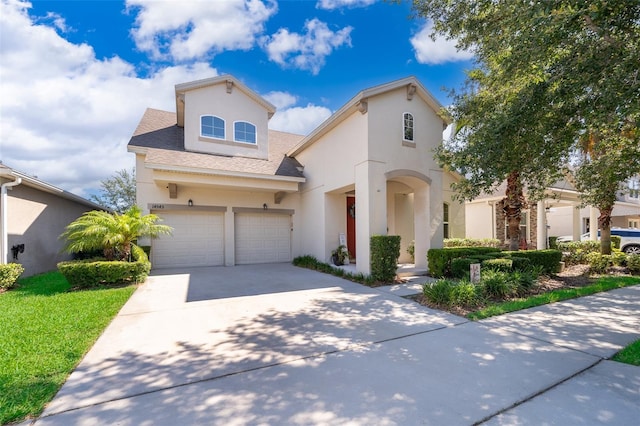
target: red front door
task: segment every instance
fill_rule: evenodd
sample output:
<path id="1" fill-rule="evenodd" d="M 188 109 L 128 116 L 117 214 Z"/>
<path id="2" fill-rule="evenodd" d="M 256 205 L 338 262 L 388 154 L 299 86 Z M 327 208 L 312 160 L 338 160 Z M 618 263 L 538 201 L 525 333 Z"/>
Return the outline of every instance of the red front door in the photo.
<path id="1" fill-rule="evenodd" d="M 356 238 L 355 215 L 355 197 L 347 197 L 347 204 L 346 202 L 347 210 L 347 247 L 350 254 L 351 258 L 356 258 Z"/>

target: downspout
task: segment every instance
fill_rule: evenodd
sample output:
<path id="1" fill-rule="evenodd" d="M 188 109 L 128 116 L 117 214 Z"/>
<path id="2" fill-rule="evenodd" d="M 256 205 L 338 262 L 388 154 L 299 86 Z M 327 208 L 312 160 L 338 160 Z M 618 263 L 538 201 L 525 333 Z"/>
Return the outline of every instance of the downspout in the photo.
<path id="1" fill-rule="evenodd" d="M 2 237 L 2 245 L 0 253 L 0 264 L 6 264 L 8 255 L 8 221 L 7 192 L 7 188 L 19 185 L 22 183 L 22 179 L 20 177 L 16 177 L 14 181 L 3 183 L 0 188 L 1 194 L 0 210 L 2 227 L 1 229 Z"/>

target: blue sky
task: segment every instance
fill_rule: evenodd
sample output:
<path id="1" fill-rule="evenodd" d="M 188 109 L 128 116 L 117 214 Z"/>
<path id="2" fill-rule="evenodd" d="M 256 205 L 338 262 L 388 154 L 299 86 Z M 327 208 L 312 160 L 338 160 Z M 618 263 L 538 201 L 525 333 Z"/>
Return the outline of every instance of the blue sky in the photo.
<path id="1" fill-rule="evenodd" d="M 96 191 L 102 179 L 112 176 L 116 170 L 133 167 L 133 154 L 126 153 L 126 145 L 146 107 L 174 111 L 173 85 L 229 72 L 279 107 L 270 124 L 271 128 L 305 135 L 362 89 L 415 74 L 443 105 L 451 103 L 447 89 L 460 88 L 465 78 L 464 71 L 472 66 L 469 53 L 456 51 L 454 41 L 428 39 L 430 23 L 412 18 L 410 4 L 362 0 L 273 1 L 269 0 L 157 1 L 141 0 L 111 1 L 44 1 L 0 0 L 0 158 L 3 163 L 84 197 Z"/>

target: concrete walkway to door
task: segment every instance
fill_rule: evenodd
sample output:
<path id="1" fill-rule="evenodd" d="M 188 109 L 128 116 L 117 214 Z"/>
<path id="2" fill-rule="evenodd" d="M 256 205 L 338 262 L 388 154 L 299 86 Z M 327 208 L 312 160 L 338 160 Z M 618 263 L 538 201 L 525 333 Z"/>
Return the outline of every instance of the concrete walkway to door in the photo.
<path id="1" fill-rule="evenodd" d="M 640 337 L 640 285 L 474 323 L 462 318 L 432 310 L 393 294 L 286 264 L 153 271 L 148 281 L 140 287 L 76 369 L 35 425 L 152 425 L 346 424 L 358 425 L 471 424 L 486 421 L 493 424 L 633 424 L 640 415 L 640 368 L 604 360 L 623 346 Z"/>

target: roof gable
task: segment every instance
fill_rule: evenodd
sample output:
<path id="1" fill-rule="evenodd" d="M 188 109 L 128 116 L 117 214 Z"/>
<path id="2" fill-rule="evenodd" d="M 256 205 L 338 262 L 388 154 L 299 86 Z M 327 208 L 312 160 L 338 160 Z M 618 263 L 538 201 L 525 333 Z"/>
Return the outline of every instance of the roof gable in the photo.
<path id="1" fill-rule="evenodd" d="M 230 93 L 234 90 L 239 90 L 266 110 L 270 119 L 276 111 L 276 107 L 262 97 L 257 93 L 249 88 L 240 81 L 231 75 L 226 74 L 219 76 L 175 85 L 176 108 L 177 114 L 177 125 L 183 127 L 184 125 L 184 96 L 186 92 L 200 89 L 217 85 L 226 85 L 227 92 Z"/>

